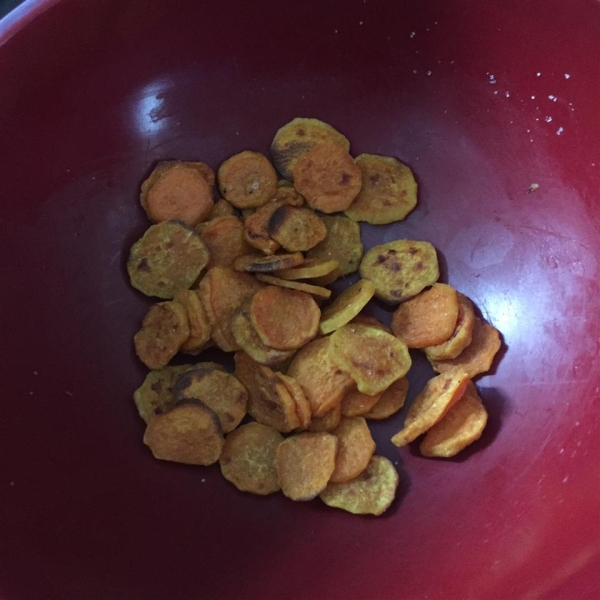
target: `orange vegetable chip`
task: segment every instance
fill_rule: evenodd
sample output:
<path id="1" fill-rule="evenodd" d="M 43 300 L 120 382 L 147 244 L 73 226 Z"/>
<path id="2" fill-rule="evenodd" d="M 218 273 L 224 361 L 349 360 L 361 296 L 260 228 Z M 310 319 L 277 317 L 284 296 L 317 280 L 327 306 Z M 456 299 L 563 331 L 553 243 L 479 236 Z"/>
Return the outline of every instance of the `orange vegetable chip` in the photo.
<path id="1" fill-rule="evenodd" d="M 375 450 L 376 446 L 364 417 L 343 417 L 339 424 L 331 433 L 338 438 L 338 451 L 335 462 L 335 468 L 329 481 L 334 484 L 348 481 L 356 477 L 365 470 Z"/>
<path id="2" fill-rule="evenodd" d="M 331 432 L 339 423 L 341 419 L 341 405 L 339 403 L 321 417 L 312 417 L 307 429 L 312 432 Z"/>
<path id="3" fill-rule="evenodd" d="M 383 392 L 373 395 L 368 395 L 357 390 L 351 390 L 343 397 L 341 404 L 341 412 L 344 417 L 352 417 L 364 415 L 366 413 L 377 404 Z"/>
<path id="4" fill-rule="evenodd" d="M 252 255 L 239 257 L 234 263 L 234 270 L 242 272 L 244 271 L 254 273 L 271 273 L 283 269 L 294 267 L 302 264 L 304 258 L 301 252 L 297 252 L 290 254 L 283 254 L 271 256 L 260 256 Z"/>
<path id="5" fill-rule="evenodd" d="M 327 230 L 321 218 L 309 209 L 284 205 L 275 210 L 269 220 L 267 227 L 268 235 L 289 252 L 306 251 L 313 247 L 325 238 L 327 234 Z"/>
<path id="6" fill-rule="evenodd" d="M 371 316 L 359 315 L 352 319 L 351 323 L 367 325 L 388 333 L 392 335 L 392 330 L 376 318 Z"/>
<path id="7" fill-rule="evenodd" d="M 307 398 L 298 382 L 293 378 L 282 373 L 277 373 L 277 375 L 284 385 L 295 403 L 296 407 L 296 413 L 299 423 L 298 429 L 306 429 L 311 421 L 311 408 Z"/>
<path id="8" fill-rule="evenodd" d="M 198 294 L 196 290 L 180 290 L 174 298 L 174 302 L 181 304 L 186 309 L 188 320 L 190 333 L 188 338 L 181 347 L 181 352 L 192 353 L 196 353 L 203 349 L 210 339 L 211 335 L 211 325 L 205 310 Z"/>
<path id="9" fill-rule="evenodd" d="M 297 280 L 320 278 L 328 275 L 337 269 L 339 275 L 339 263 L 336 261 L 323 261 L 319 259 L 306 259 L 300 266 L 275 272 L 275 276 L 282 279 L 294 281 Z"/>
<path id="10" fill-rule="evenodd" d="M 347 324 L 357 316 L 375 294 L 375 286 L 371 281 L 362 279 L 348 288 L 337 297 L 332 304 L 323 311 L 319 328 L 320 333 L 327 334 L 332 332 Z"/>
<path id="11" fill-rule="evenodd" d="M 391 416 L 400 410 L 404 405 L 408 389 L 408 381 L 406 377 L 403 377 L 391 384 L 381 395 L 378 400 L 368 412 L 363 415 L 366 419 L 379 420 L 385 419 Z"/>
<path id="12" fill-rule="evenodd" d="M 201 224 L 197 228 L 203 241 L 209 250 L 210 257 L 207 268 L 218 266 L 231 267 L 237 258 L 248 255 L 253 251 L 251 247 L 246 241 L 244 237 L 244 226 L 241 220 L 235 216 L 223 216 Z"/>
<path id="13" fill-rule="evenodd" d="M 326 288 L 296 281 L 290 281 L 260 273 L 256 275 L 257 280 L 270 285 L 301 292 L 309 294 L 318 298 L 329 298 L 332 292 Z"/>

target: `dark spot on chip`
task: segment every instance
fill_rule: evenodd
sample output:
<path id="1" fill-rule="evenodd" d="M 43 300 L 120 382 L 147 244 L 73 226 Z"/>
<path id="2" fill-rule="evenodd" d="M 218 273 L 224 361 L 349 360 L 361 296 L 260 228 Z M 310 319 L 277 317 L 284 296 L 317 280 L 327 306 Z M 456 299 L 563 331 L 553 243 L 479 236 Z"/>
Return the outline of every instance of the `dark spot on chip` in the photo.
<path id="1" fill-rule="evenodd" d="M 414 247 L 410 247 L 408 251 L 411 255 L 418 253 L 418 249 Z"/>
<path id="2" fill-rule="evenodd" d="M 280 407 L 279 406 L 276 402 L 269 400 L 265 400 L 265 404 L 272 410 L 279 410 Z"/>
<path id="3" fill-rule="evenodd" d="M 230 464 L 232 459 L 228 456 L 226 456 L 221 458 L 221 462 L 226 465 Z"/>
<path id="4" fill-rule="evenodd" d="M 155 381 L 151 386 L 152 391 L 159 393 L 162 391 L 162 382 L 160 381 Z"/>
<path id="5" fill-rule="evenodd" d="M 445 382 L 443 390 L 447 390 L 450 386 L 451 384 L 451 380 L 449 379 Z"/>
<path id="6" fill-rule="evenodd" d="M 380 175 L 376 173 L 377 174 L 374 174 L 370 175 L 369 180 L 373 183 L 378 183 L 380 180 Z"/>
<path id="7" fill-rule="evenodd" d="M 387 257 L 383 255 L 379 255 L 377 258 L 376 262 L 377 264 L 381 264 L 381 263 L 385 262 L 386 258 Z"/>
<path id="8" fill-rule="evenodd" d="M 305 134 L 305 130 L 302 128 L 297 128 L 296 131 L 297 135 L 300 136 L 304 136 Z"/>
<path id="9" fill-rule="evenodd" d="M 143 258 L 139 263 L 137 267 L 138 270 L 146 272 L 150 271 L 150 268 L 148 262 L 146 258 Z"/>
<path id="10" fill-rule="evenodd" d="M 235 417 L 229 413 L 228 412 L 224 414 L 226 418 L 229 422 L 233 422 L 235 421 Z"/>
<path id="11" fill-rule="evenodd" d="M 401 298 L 402 296 L 402 292 L 399 290 L 393 290 L 389 293 L 391 293 L 391 295 L 397 298 Z"/>
<path id="12" fill-rule="evenodd" d="M 388 200 L 387 199 L 383 200 L 382 204 L 385 206 L 390 206 L 391 204 L 392 203 Z"/>
<path id="13" fill-rule="evenodd" d="M 389 270 L 393 272 L 397 272 L 400 271 L 401 267 L 401 264 L 398 262 L 392 262 L 388 267 Z"/>
<path id="14" fill-rule="evenodd" d="M 425 264 L 424 266 L 423 262 L 419 261 L 414 267 L 414 269 L 420 271 L 425 269 Z"/>
<path id="15" fill-rule="evenodd" d="M 351 180 L 351 175 L 345 172 L 342 172 L 342 176 L 340 182 L 341 185 L 347 185 Z"/>

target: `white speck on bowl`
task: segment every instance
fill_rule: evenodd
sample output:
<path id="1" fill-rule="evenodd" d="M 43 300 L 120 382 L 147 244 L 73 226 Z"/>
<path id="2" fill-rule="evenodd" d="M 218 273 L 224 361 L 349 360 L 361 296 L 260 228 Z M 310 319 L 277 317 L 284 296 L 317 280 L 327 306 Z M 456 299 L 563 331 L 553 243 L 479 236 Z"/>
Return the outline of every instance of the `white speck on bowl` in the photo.
<path id="1" fill-rule="evenodd" d="M 564 129 L 562 126 L 558 128 L 556 132 L 556 135 L 562 135 L 563 131 L 564 133 Z"/>
<path id="2" fill-rule="evenodd" d="M 549 123 L 550 122 L 553 120 L 552 116 L 546 116 L 544 120 Z"/>

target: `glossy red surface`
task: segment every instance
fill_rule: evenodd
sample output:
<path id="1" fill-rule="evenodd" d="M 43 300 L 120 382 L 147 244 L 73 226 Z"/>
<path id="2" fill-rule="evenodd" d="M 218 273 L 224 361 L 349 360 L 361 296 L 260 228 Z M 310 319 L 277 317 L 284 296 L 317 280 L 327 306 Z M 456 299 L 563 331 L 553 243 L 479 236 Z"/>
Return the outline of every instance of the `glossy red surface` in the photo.
<path id="1" fill-rule="evenodd" d="M 592 599 L 600 596 L 599 331 L 600 139 L 598 70 L 599 6 L 591 0 L 467 1 L 307 0 L 302 4 L 136 0 L 30 1 L 0 23 L 1 312 L 0 513 L 0 599 L 259 599 Z M 128 248 L 147 225 L 137 200 L 138 185 L 157 159 L 203 159 L 215 167 L 226 157 L 245 148 L 266 151 L 274 131 L 293 116 L 314 116 L 330 122 L 350 137 L 354 151 L 392 154 L 412 165 L 420 184 L 419 206 L 404 224 L 368 230 L 366 243 L 402 237 L 431 240 L 443 254 L 447 280 L 475 300 L 484 316 L 503 332 L 506 348 L 494 372 L 478 381 L 492 418 L 483 439 L 455 461 L 428 460 L 388 442 L 402 419 L 374 426 L 379 452 L 395 460 L 402 478 L 398 501 L 381 519 L 359 518 L 315 503 L 293 503 L 281 497 L 258 498 L 236 492 L 215 468 L 192 468 L 153 461 L 141 440 L 143 427 L 130 397 L 145 373 L 133 354 L 131 339 L 149 302 L 130 288 L 123 268 Z M 422 364 L 411 377 L 411 397 L 430 373 Z"/>

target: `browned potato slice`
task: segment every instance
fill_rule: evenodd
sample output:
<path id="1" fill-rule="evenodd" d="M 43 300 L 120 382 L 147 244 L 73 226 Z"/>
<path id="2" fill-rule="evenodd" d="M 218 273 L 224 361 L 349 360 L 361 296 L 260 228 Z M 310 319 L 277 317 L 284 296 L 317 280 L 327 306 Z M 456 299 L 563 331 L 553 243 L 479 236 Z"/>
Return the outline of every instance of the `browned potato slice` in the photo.
<path id="1" fill-rule="evenodd" d="M 282 373 L 277 373 L 278 377 L 282 381 L 296 405 L 296 412 L 299 423 L 298 429 L 306 429 L 310 423 L 311 417 L 311 409 L 310 404 L 298 382 L 293 378 Z"/>
<path id="2" fill-rule="evenodd" d="M 323 277 L 338 269 L 339 275 L 339 263 L 336 261 L 323 261 L 319 259 L 306 259 L 300 266 L 275 272 L 275 276 L 287 280 L 294 281 L 292 280 L 314 279 Z"/>
<path id="3" fill-rule="evenodd" d="M 341 412 L 344 417 L 350 417 L 361 416 L 368 412 L 373 407 L 377 404 L 383 392 L 373 395 L 368 395 L 357 390 L 352 390 L 343 397 L 341 404 Z"/>
<path id="4" fill-rule="evenodd" d="M 203 241 L 209 250 L 210 257 L 207 268 L 218 266 L 232 267 L 237 258 L 251 254 L 253 250 L 251 246 L 247 243 L 244 237 L 244 226 L 241 220 L 235 216 L 223 216 L 201 224 L 197 228 Z"/>
<path id="5" fill-rule="evenodd" d="M 394 158 L 385 156 L 366 154 L 361 154 L 354 160 L 362 172 L 362 185 L 359 195 L 345 213 L 351 219 L 377 225 L 390 223 L 403 220 L 415 207 L 417 202 L 417 185 L 411 169 Z"/>
<path id="6" fill-rule="evenodd" d="M 210 220 L 220 217 L 227 216 L 235 216 L 235 209 L 226 199 L 220 198 L 214 205 L 208 218 Z"/>
<path id="7" fill-rule="evenodd" d="M 155 458 L 163 460 L 196 465 L 209 465 L 215 463 L 219 458 L 224 442 L 222 431 L 217 417 L 214 412 L 199 401 L 191 401 L 175 407 L 168 412 L 153 417 L 148 424 L 144 436 L 144 442 L 151 450 Z"/>
<path id="8" fill-rule="evenodd" d="M 284 362 L 293 356 L 294 352 L 293 350 L 288 351 L 276 350 L 265 345 L 262 341 L 251 322 L 249 312 L 249 302 L 246 302 L 237 312 L 233 319 L 231 329 L 233 335 L 239 347 L 251 357 L 255 361 L 261 364 L 269 366 L 278 365 Z"/>
<path id="9" fill-rule="evenodd" d="M 296 281 L 289 281 L 272 276 L 260 273 L 256 275 L 257 280 L 270 285 L 306 293 L 319 298 L 329 298 L 331 294 L 331 290 L 323 287 Z"/>
<path id="10" fill-rule="evenodd" d="M 319 328 L 320 333 L 327 334 L 332 332 L 347 324 L 360 313 L 375 293 L 375 286 L 371 281 L 362 279 L 348 288 L 337 297 L 332 304 L 323 311 Z"/>
<path id="11" fill-rule="evenodd" d="M 391 440 L 396 446 L 401 447 L 411 442 L 429 429 L 443 418 L 452 407 L 462 396 L 465 390 L 469 377 L 467 373 L 459 369 L 452 369 L 429 380 L 425 388 L 415 399 L 410 407 L 405 420 L 403 429 L 393 436 Z"/>
<path id="12" fill-rule="evenodd" d="M 236 312 L 262 285 L 252 276 L 244 273 L 239 273 L 225 267 L 214 267 L 204 276 L 199 285 L 198 292 L 212 327 L 212 338 L 223 351 L 235 351 L 239 348 L 231 331 L 232 320 Z"/>
<path id="13" fill-rule="evenodd" d="M 156 304 L 150 308 L 143 320 L 141 329 L 134 335 L 134 342 L 136 353 L 142 362 L 150 369 L 163 369 L 189 338 L 190 332 L 186 309 L 180 304 L 168 301 Z"/>
<path id="14" fill-rule="evenodd" d="M 341 405 L 339 403 L 321 417 L 312 417 L 307 429 L 312 432 L 331 432 L 339 423 L 341 419 Z"/>
<path id="15" fill-rule="evenodd" d="M 392 334 L 392 330 L 376 318 L 371 316 L 359 315 L 352 319 L 351 323 L 361 324 L 370 326 L 385 332 Z"/>
<path id="16" fill-rule="evenodd" d="M 208 408 L 213 410 L 219 419 L 222 431 L 228 433 L 237 427 L 244 417 L 246 413 L 248 394 L 245 388 L 233 375 L 220 370 L 201 368 L 196 368 L 187 371 L 179 376 L 175 382 L 174 395 L 176 402 L 180 402 L 191 399 L 201 400 Z"/>
<path id="17" fill-rule="evenodd" d="M 272 215 L 278 208 L 284 205 L 284 201 L 271 201 L 258 209 L 252 214 L 246 217 L 244 223 L 244 238 L 249 245 L 261 251 L 266 255 L 272 255 L 281 247 L 279 243 L 272 239 L 268 230 L 268 225 Z"/>
<path id="18" fill-rule="evenodd" d="M 336 144 L 346 151 L 350 149 L 350 141 L 330 125 L 320 120 L 308 118 L 295 118 L 277 131 L 271 146 L 271 154 L 278 170 L 288 181 L 293 178 L 293 169 L 299 158 L 307 152 L 318 143 L 327 143 Z"/>
<path id="19" fill-rule="evenodd" d="M 469 299 L 458 292 L 459 311 L 456 326 L 450 338 L 446 341 L 438 345 L 423 348 L 429 360 L 439 360 L 452 359 L 458 357 L 465 348 L 471 343 L 473 331 L 475 323 L 475 316 L 472 303 Z"/>
<path id="20" fill-rule="evenodd" d="M 293 267 L 302 264 L 304 258 L 301 252 L 296 253 L 275 255 L 276 256 L 260 256 L 252 255 L 239 257 L 234 264 L 234 270 L 242 272 L 244 271 L 254 273 L 271 273 L 279 270 Z"/>
<path id="21" fill-rule="evenodd" d="M 391 327 L 394 334 L 410 348 L 422 348 L 439 344 L 449 339 L 453 332 L 457 323 L 459 307 L 457 291 L 449 285 L 436 283 L 431 288 L 421 292 L 416 296 L 401 304 L 396 310 L 392 318 Z"/>
<path id="22" fill-rule="evenodd" d="M 302 206 L 305 202 L 304 197 L 295 190 L 292 183 L 286 180 L 279 180 L 277 186 L 277 190 L 271 201 L 281 202 L 293 206 Z"/>
<path id="23" fill-rule="evenodd" d="M 435 249 L 430 243 L 406 240 L 399 240 L 372 247 L 364 256 L 360 266 L 361 277 L 371 280 L 375 285 L 377 297 L 390 304 L 397 304 L 409 299 L 437 281 L 439 274 L 438 262 Z"/>
<path id="24" fill-rule="evenodd" d="M 463 395 L 441 420 L 428 430 L 420 445 L 421 452 L 424 456 L 433 457 L 453 457 L 464 448 L 480 438 L 487 423 L 488 415 L 473 383 L 469 382 Z"/>
<path id="25" fill-rule="evenodd" d="M 394 466 L 387 458 L 380 456 L 373 456 L 366 469 L 355 479 L 342 483 L 330 483 L 320 495 L 321 499 L 329 506 L 342 509 L 354 514 L 367 514 L 380 515 L 387 510 L 394 500 L 399 478 Z"/>
<path id="26" fill-rule="evenodd" d="M 370 410 L 363 415 L 366 419 L 379 420 L 386 419 L 399 411 L 404 405 L 408 389 L 408 381 L 406 377 L 403 377 L 391 384 L 381 395 L 378 400 Z"/>
<path id="27" fill-rule="evenodd" d="M 288 370 L 288 374 L 296 379 L 302 388 L 311 406 L 313 417 L 321 417 L 341 403 L 343 396 L 355 385 L 353 380 L 336 366 L 330 359 L 328 350 L 330 341 L 329 336 L 312 341 L 297 352 L 292 361 Z"/>
<path id="28" fill-rule="evenodd" d="M 196 280 L 208 262 L 209 258 L 208 250 L 195 230 L 178 221 L 165 221 L 150 227 L 143 236 L 131 247 L 127 268 L 132 286 L 146 295 L 167 299 L 173 298 L 180 289 L 189 289 Z"/>
<path id="29" fill-rule="evenodd" d="M 334 470 L 338 444 L 337 437 L 327 433 L 313 433 L 305 432 L 288 438 L 278 446 L 276 453 L 278 478 L 283 494 L 293 500 L 304 501 L 313 499 L 325 488 Z"/>
<path id="30" fill-rule="evenodd" d="M 176 161 L 160 162 L 149 177 L 142 184 L 140 197 L 141 203 L 149 218 L 155 223 L 177 219 L 189 225 L 194 226 L 208 217 L 213 207 L 212 188 L 214 181 L 214 172 L 205 163 L 195 163 Z"/>
<path id="31" fill-rule="evenodd" d="M 178 303 L 185 307 L 187 314 L 190 333 L 188 339 L 181 345 L 181 352 L 195 353 L 203 349 L 210 339 L 211 335 L 211 325 L 205 310 L 198 294 L 196 290 L 181 290 L 174 298 L 174 302 Z"/>
<path id="32" fill-rule="evenodd" d="M 471 378 L 479 374 L 484 373 L 490 369 L 494 359 L 501 346 L 501 342 L 498 330 L 491 325 L 476 317 L 475 320 L 471 343 L 455 359 L 441 360 L 429 360 L 435 371 L 439 373 L 444 373 L 457 367 L 466 372 Z"/>
<path id="33" fill-rule="evenodd" d="M 393 336 L 384 331 L 363 324 L 349 324 L 340 328 L 332 334 L 328 352 L 330 360 L 355 381 L 359 391 L 372 396 L 383 391 L 396 380 L 405 375 L 411 365 L 411 359 L 405 344 Z"/>
<path id="34" fill-rule="evenodd" d="M 354 417 L 350 418 L 344 417 L 339 424 L 331 433 L 338 438 L 338 451 L 335 462 L 335 468 L 330 479 L 330 483 L 339 483 L 348 481 L 356 477 L 365 470 L 375 450 L 376 446 L 364 417 Z"/>
<path id="35" fill-rule="evenodd" d="M 359 224 L 343 216 L 323 216 L 322 219 L 327 229 L 327 235 L 324 240 L 308 251 L 307 257 L 325 260 L 333 260 L 338 261 L 340 268 L 340 276 L 342 276 L 356 272 L 363 256 L 364 247 L 361 241 Z"/>
<path id="36" fill-rule="evenodd" d="M 276 460 L 276 449 L 285 438 L 275 429 L 258 423 L 249 423 L 244 425 L 227 435 L 219 460 L 221 471 L 224 477 L 240 490 L 260 495 L 266 495 L 279 491 L 280 487 L 278 482 Z"/>
<path id="37" fill-rule="evenodd" d="M 242 352 L 238 352 L 235 356 L 235 374 L 239 380 L 246 388 L 248 392 L 248 412 L 257 422 L 273 427 L 284 434 L 300 427 L 300 421 L 297 414 L 296 403 L 289 392 L 279 374 L 269 368 L 253 361 L 249 356 Z"/>
<path id="38" fill-rule="evenodd" d="M 275 210 L 268 222 L 267 229 L 269 236 L 289 252 L 306 251 L 313 247 L 325 238 L 327 234 L 327 230 L 321 218 L 309 209 L 284 205 Z"/>
<path id="39" fill-rule="evenodd" d="M 296 164 L 293 171 L 295 187 L 305 198 L 308 205 L 315 210 L 319 210 L 324 213 L 332 213 L 346 210 L 357 196 L 360 191 L 362 183 L 362 177 L 361 172 L 347 151 L 337 145 L 325 144 L 318 144 L 301 157 Z"/>
<path id="40" fill-rule="evenodd" d="M 319 308 L 310 294 L 274 286 L 267 286 L 257 292 L 251 299 L 249 311 L 251 323 L 264 344 L 278 350 L 293 350 L 299 348 L 307 343 L 316 336 L 321 313 Z"/>
<path id="41" fill-rule="evenodd" d="M 218 174 L 219 189 L 224 198 L 237 208 L 243 209 L 260 207 L 270 200 L 275 194 L 277 190 L 277 174 L 268 159 L 261 153 L 249 151 L 244 151 L 229 158 L 219 167 Z"/>

